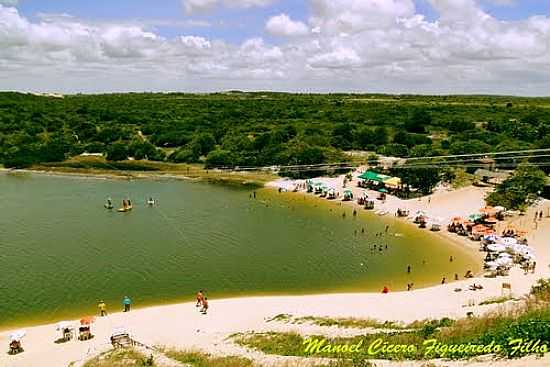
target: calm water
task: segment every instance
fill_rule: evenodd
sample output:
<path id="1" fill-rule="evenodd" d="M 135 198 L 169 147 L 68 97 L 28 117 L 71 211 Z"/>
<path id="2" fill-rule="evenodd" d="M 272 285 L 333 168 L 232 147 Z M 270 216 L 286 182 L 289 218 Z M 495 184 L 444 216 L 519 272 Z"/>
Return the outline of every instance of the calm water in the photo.
<path id="1" fill-rule="evenodd" d="M 404 289 L 409 280 L 420 286 L 439 282 L 444 275 L 451 280 L 455 272 L 463 274 L 466 269 L 478 270 L 474 255 L 408 225 L 363 212 L 354 220 L 350 208 L 318 200 L 305 200 L 305 194 L 279 194 L 271 190 L 259 190 L 256 200 L 250 198 L 251 190 L 175 180 L 110 180 L 24 175 L 0 174 L 0 327 L 49 321 L 95 313 L 97 301 L 104 298 L 111 310 L 118 309 L 123 295 L 129 295 L 137 306 L 189 300 L 199 288 L 206 288 L 211 299 L 246 294 L 278 294 L 350 291 L 378 291 L 386 284 L 393 290 Z M 109 195 L 117 206 L 124 197 L 133 198 L 134 209 L 130 214 L 104 210 L 103 203 Z M 153 208 L 145 207 L 145 198 L 154 196 L 160 204 Z M 391 224 L 390 235 L 378 238 L 374 233 L 383 231 L 386 223 Z M 389 245 L 386 251 L 371 250 L 374 244 Z M 405 272 L 408 264 L 412 266 L 412 275 Z M 361 234 L 361 227 L 366 228 L 366 235 Z M 448 262 L 451 254 L 455 261 Z"/>

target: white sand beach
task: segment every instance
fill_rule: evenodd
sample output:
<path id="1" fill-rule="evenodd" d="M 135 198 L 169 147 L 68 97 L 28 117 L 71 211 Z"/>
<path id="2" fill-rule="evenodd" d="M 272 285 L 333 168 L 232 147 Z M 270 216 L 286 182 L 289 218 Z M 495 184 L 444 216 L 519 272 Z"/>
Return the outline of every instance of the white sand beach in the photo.
<path id="1" fill-rule="evenodd" d="M 53 343 L 60 336 L 54 325 L 44 325 L 26 328 L 27 334 L 23 341 L 24 353 L 14 356 L 0 352 L 0 367 L 66 366 L 73 362 L 80 362 L 110 348 L 109 338 L 114 328 L 126 327 L 135 339 L 147 345 L 167 346 L 182 349 L 200 349 L 214 354 L 229 355 L 244 355 L 268 366 L 276 366 L 292 358 L 268 356 L 236 346 L 227 337 L 232 334 L 253 331 L 295 331 L 302 334 L 325 333 L 331 335 L 341 335 L 343 331 L 336 328 L 327 328 L 323 331 L 317 327 L 266 321 L 280 314 L 289 314 L 297 317 L 308 316 L 348 317 L 407 322 L 445 317 L 462 318 L 469 312 L 479 315 L 494 309 L 499 305 L 478 306 L 479 302 L 502 295 L 502 282 L 511 283 L 513 296 L 518 298 L 529 292 L 534 282 L 543 277 L 550 277 L 550 218 L 544 218 L 528 235 L 530 245 L 536 249 L 537 265 L 535 273 L 526 275 L 518 268 L 513 268 L 509 277 L 468 279 L 448 284 L 406 292 L 355 294 L 343 294 L 238 298 L 221 300 L 211 299 L 208 315 L 201 315 L 193 303 L 187 303 L 138 309 L 127 313 L 113 313 L 106 317 L 97 319 L 93 327 L 94 339 L 85 342 L 73 341 L 62 344 Z M 465 189 L 449 191 L 441 190 L 432 195 L 428 204 L 427 199 L 405 201 L 389 197 L 384 206 L 392 215 L 398 207 L 405 207 L 411 211 L 423 209 L 430 215 L 449 219 L 455 216 L 465 216 L 484 206 L 485 189 L 471 187 Z M 550 203 L 543 200 L 537 207 L 533 208 L 523 217 L 514 219 L 528 221 L 536 209 L 547 213 Z M 529 366 L 550 365 L 550 356 L 541 360 L 530 357 Z M 0 332 L 0 345 L 7 349 L 10 331 Z M 500 365 L 525 365 L 523 361 L 501 361 Z M 467 287 L 474 283 L 483 285 L 483 290 L 471 291 Z M 108 305 L 111 311 L 119 306 Z M 326 180 L 336 186 L 339 182 Z M 462 288 L 461 292 L 455 292 L 455 288 Z M 387 361 L 379 365 L 392 365 Z M 478 247 L 478 242 L 471 245 Z"/>

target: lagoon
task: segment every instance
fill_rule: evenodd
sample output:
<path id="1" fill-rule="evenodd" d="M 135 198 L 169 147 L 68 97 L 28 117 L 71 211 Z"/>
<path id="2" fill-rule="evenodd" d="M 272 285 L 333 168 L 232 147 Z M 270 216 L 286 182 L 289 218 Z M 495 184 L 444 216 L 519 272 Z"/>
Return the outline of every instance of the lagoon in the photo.
<path id="1" fill-rule="evenodd" d="M 415 288 L 439 283 L 443 276 L 450 280 L 457 273 L 462 276 L 467 269 L 479 270 L 477 255 L 443 238 L 415 228 L 409 224 L 363 211 L 354 219 L 351 207 L 319 199 L 303 193 L 280 194 L 270 189 L 258 189 L 256 199 L 251 198 L 253 189 L 174 179 L 107 179 L 55 176 L 25 173 L 18 174 L 0 173 L 0 184 L 0 328 L 61 320 L 96 313 L 97 301 L 104 299 L 110 311 L 120 311 L 122 296 L 129 295 L 137 307 L 191 300 L 198 289 L 206 288 L 213 309 L 217 298 L 249 295 L 260 295 L 379 291 L 386 285 L 392 290 L 405 290 L 407 282 L 415 282 Z M 116 208 L 124 198 L 131 198 L 135 207 L 129 214 L 105 210 L 103 205 L 107 197 L 112 197 Z M 146 207 L 145 202 L 150 195 L 159 202 L 156 207 Z M 390 227 L 388 235 L 376 236 L 388 223 Z M 412 267 L 412 274 L 407 274 L 407 265 Z M 384 250 L 372 250 L 374 245 Z"/>

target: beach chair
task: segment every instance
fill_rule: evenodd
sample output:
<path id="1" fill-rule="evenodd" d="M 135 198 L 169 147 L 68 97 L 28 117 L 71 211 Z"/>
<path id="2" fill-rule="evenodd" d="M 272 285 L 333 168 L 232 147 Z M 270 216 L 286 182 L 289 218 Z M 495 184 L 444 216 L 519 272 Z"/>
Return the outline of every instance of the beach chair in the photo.
<path id="1" fill-rule="evenodd" d="M 23 352 L 23 349 L 19 340 L 12 340 L 9 345 L 9 349 L 8 354 L 13 355 L 15 355 Z"/>
<path id="2" fill-rule="evenodd" d="M 79 327 L 79 335 L 78 339 L 81 341 L 85 341 L 91 339 L 93 336 L 89 325 L 85 325 L 87 326 L 83 326 Z"/>

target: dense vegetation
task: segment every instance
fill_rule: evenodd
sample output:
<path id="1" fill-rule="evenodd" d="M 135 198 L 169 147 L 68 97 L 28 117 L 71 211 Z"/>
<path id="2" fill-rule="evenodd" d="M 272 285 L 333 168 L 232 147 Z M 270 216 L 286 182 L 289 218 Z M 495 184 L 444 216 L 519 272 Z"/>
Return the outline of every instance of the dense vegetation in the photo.
<path id="1" fill-rule="evenodd" d="M 507 208 L 518 209 L 524 209 L 535 201 L 541 194 L 547 181 L 545 173 L 538 168 L 533 166 L 524 164 L 519 166 L 515 171 L 514 175 L 497 186 L 496 190 L 486 197 L 488 205 L 500 205 Z"/>
<path id="2" fill-rule="evenodd" d="M 130 158 L 160 161 L 183 162 L 204 162 L 209 166 L 262 166 L 292 164 L 311 164 L 346 160 L 342 152 L 350 150 L 365 150 L 391 156 L 432 156 L 446 153 L 463 154 L 531 148 L 550 148 L 550 99 L 477 96 L 449 96 L 445 97 L 366 95 L 320 95 L 269 93 L 244 93 L 234 92 L 206 95 L 184 94 L 136 94 L 74 95 L 57 98 L 15 93 L 0 93 L 0 160 L 6 167 L 23 167 L 39 162 L 55 162 L 83 153 L 104 153 L 111 162 Z"/>

